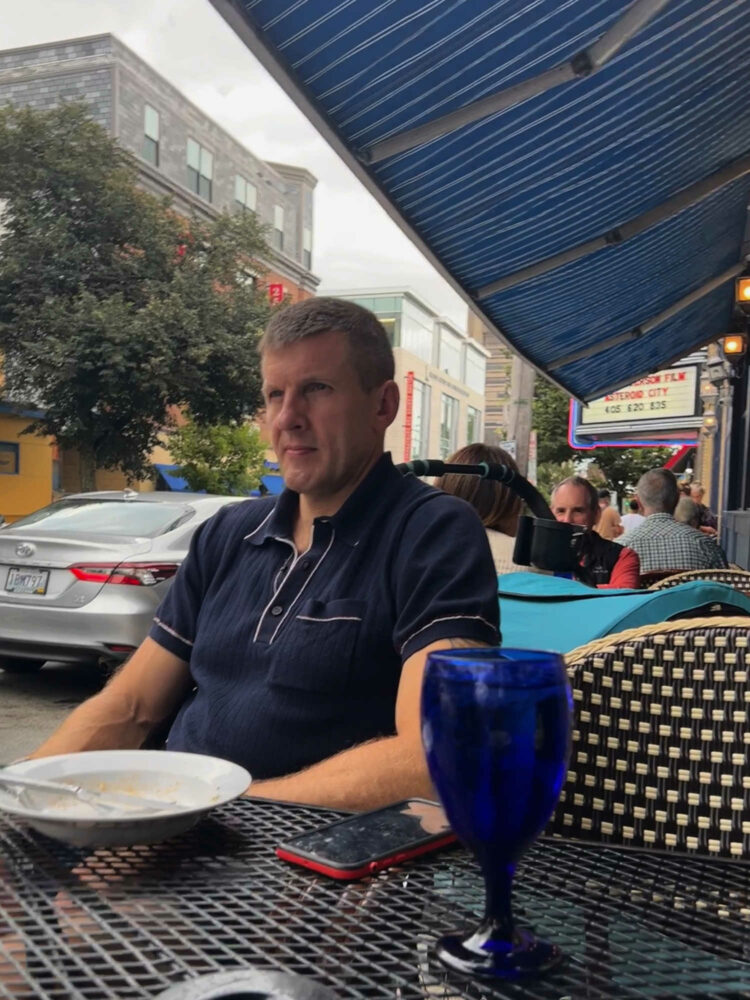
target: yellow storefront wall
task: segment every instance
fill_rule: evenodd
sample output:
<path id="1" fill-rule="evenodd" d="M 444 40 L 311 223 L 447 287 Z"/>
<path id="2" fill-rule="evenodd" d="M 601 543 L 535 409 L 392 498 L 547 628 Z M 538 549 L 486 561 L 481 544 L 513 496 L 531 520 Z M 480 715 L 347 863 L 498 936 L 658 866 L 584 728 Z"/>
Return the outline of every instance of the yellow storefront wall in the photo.
<path id="1" fill-rule="evenodd" d="M 18 474 L 0 474 L 0 512 L 9 523 L 49 503 L 52 498 L 52 465 L 54 454 L 54 442 L 52 438 L 21 433 L 30 424 L 27 418 L 14 415 L 0 414 L 0 441 L 18 445 L 19 451 Z"/>

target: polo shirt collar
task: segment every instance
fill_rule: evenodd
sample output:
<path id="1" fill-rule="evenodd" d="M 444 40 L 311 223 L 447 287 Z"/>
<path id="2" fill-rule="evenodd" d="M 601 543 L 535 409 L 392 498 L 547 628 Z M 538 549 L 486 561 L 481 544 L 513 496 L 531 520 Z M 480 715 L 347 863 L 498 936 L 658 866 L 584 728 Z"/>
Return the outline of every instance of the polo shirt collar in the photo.
<path id="1" fill-rule="evenodd" d="M 367 526 L 377 510 L 391 491 L 397 489 L 403 478 L 394 466 L 389 452 L 385 452 L 376 462 L 359 485 L 333 516 L 316 518 L 314 523 L 329 522 L 339 536 L 350 545 L 356 546 L 362 533 L 366 532 Z M 293 533 L 294 517 L 298 508 L 299 494 L 285 487 L 267 518 L 245 538 L 254 545 L 260 546 L 269 538 L 292 539 Z"/>

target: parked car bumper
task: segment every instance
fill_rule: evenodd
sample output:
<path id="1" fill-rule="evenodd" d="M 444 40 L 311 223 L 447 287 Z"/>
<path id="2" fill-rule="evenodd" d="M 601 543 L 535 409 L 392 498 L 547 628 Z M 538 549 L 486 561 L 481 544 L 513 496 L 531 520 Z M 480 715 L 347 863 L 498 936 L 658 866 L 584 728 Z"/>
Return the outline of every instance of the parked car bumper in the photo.
<path id="1" fill-rule="evenodd" d="M 110 661 L 124 660 L 147 634 L 155 611 L 167 589 L 160 586 L 129 593 L 126 601 L 116 587 L 107 587 L 83 608 L 55 608 L 12 605 L 0 601 L 0 657 L 5 656 L 79 663 L 94 663 L 103 658 Z"/>

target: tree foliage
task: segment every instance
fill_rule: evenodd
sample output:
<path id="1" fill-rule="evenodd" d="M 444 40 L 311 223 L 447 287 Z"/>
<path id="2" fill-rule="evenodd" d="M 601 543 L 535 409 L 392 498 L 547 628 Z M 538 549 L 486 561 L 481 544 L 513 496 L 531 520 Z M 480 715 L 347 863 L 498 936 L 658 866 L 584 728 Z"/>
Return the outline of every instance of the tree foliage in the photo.
<path id="1" fill-rule="evenodd" d="M 223 424 L 255 411 L 261 402 L 256 340 L 270 313 L 266 297 L 255 289 L 249 273 L 262 271 L 257 259 L 266 251 L 263 232 L 251 213 L 207 221 L 180 218 L 167 204 L 138 189 L 133 159 L 76 103 L 46 111 L 0 108 L 0 198 L 5 200 L 0 231 L 0 348 L 4 355 L 5 394 L 17 402 L 31 403 L 44 410 L 30 430 L 54 436 L 62 447 L 77 449 L 81 455 L 82 489 L 93 488 L 94 467 L 117 468 L 133 479 L 149 474 L 148 456 L 169 420 L 170 407 L 189 407 L 196 423 Z"/>
<path id="2" fill-rule="evenodd" d="M 645 448 L 625 448 L 609 447 L 581 450 L 571 448 L 568 442 L 568 428 L 570 399 L 564 392 L 542 378 L 536 380 L 533 408 L 533 425 L 538 434 L 538 479 L 545 482 L 551 478 L 554 486 L 557 467 L 586 460 L 595 463 L 603 478 L 602 484 L 621 493 L 628 486 L 634 486 L 642 474 L 649 469 L 662 466 L 672 453 L 669 447 Z"/>
<path id="3" fill-rule="evenodd" d="M 186 480 L 191 490 L 208 492 L 214 494 L 244 494 L 259 487 L 264 469 L 266 447 L 257 430 L 246 423 L 235 423 L 220 425 L 200 425 L 189 421 L 170 434 L 169 448 L 173 457 L 179 464 L 177 474 Z"/>

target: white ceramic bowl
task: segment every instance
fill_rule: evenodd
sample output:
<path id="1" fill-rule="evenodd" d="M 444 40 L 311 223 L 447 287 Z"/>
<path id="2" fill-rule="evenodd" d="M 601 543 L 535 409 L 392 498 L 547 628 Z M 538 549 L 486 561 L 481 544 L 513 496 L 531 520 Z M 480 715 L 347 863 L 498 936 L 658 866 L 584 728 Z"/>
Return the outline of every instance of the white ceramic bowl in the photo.
<path id="1" fill-rule="evenodd" d="M 240 796 L 250 785 L 251 777 L 245 769 L 228 761 L 199 754 L 165 751 L 133 750 L 107 750 L 60 755 L 21 762 L 5 769 L 6 773 L 46 780 L 62 780 L 95 791 L 140 795 L 153 800 L 173 801 L 178 804 L 158 813 L 124 811 L 103 815 L 91 815 L 96 811 L 68 796 L 60 800 L 37 797 L 33 808 L 20 804 L 12 793 L 0 790 L 0 809 L 22 818 L 36 830 L 53 838 L 81 847 L 126 846 L 154 843 L 187 830 L 211 809 Z"/>

